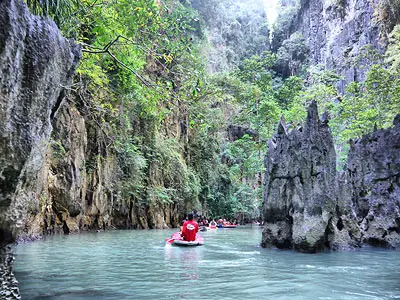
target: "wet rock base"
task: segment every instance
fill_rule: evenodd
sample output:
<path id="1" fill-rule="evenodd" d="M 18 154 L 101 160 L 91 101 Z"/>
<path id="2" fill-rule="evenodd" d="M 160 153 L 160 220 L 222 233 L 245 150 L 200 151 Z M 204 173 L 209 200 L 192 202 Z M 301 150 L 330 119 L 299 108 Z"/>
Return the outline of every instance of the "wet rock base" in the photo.
<path id="1" fill-rule="evenodd" d="M 18 282 L 15 277 L 12 271 L 12 266 L 14 258 L 10 246 L 5 246 L 7 247 L 0 248 L 0 274 L 1 282 L 0 295 L 0 299 L 6 299 L 4 300 L 15 299 L 21 299 L 18 286 Z"/>

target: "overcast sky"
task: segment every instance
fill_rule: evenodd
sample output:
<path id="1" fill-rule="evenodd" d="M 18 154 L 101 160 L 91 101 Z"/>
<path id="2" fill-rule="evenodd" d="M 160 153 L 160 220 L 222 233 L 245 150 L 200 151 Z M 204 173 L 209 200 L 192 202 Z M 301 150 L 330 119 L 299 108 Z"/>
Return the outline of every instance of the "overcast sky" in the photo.
<path id="1" fill-rule="evenodd" d="M 270 24 L 273 24 L 275 21 L 277 17 L 278 12 L 277 11 L 279 0 L 264 0 L 267 17 Z"/>

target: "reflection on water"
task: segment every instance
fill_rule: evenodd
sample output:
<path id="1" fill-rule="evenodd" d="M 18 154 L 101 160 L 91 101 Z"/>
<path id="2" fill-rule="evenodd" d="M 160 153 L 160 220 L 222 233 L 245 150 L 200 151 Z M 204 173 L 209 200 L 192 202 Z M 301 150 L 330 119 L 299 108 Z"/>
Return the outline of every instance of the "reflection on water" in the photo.
<path id="1" fill-rule="evenodd" d="M 49 237 L 42 241 L 17 246 L 15 250 L 16 259 L 14 267 L 23 299 L 191 299 L 195 298 L 236 299 L 400 299 L 400 252 L 379 249 L 365 248 L 360 251 L 340 253 L 322 253 L 313 255 L 259 248 L 261 228 L 220 229 L 204 232 L 205 245 L 191 248 L 177 247 L 165 244 L 164 239 L 172 234 L 174 230 L 132 231 L 120 231 Z"/>
<path id="2" fill-rule="evenodd" d="M 195 247 L 178 247 L 170 245 L 165 245 L 165 253 L 166 265 L 168 268 L 168 263 L 172 266 L 179 267 L 182 271 L 182 277 L 181 277 L 183 281 L 188 280 L 198 280 L 199 278 L 198 266 L 201 259 L 202 259 L 201 246 Z"/>

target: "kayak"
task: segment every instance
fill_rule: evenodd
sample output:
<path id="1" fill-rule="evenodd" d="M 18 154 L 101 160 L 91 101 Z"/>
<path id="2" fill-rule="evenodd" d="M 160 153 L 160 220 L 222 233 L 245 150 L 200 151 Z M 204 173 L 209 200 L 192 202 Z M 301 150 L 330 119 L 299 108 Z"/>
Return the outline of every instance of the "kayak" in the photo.
<path id="1" fill-rule="evenodd" d="M 200 246 L 204 244 L 204 240 L 203 237 L 198 234 L 196 234 L 196 238 L 195 241 L 187 241 L 183 240 L 180 234 L 180 232 L 176 232 L 170 237 L 172 238 L 166 238 L 167 245 L 168 244 L 169 244 L 177 246 Z"/>
<path id="2" fill-rule="evenodd" d="M 218 228 L 235 228 L 238 226 L 234 224 L 227 224 L 225 225 L 219 224 Z"/>
<path id="3" fill-rule="evenodd" d="M 215 225 L 209 225 L 209 228 L 211 229 L 215 229 L 218 227 Z"/>
<path id="4" fill-rule="evenodd" d="M 199 240 L 198 241 L 197 237 L 195 241 L 194 241 L 174 240 L 172 244 L 172 245 L 179 246 L 200 246 L 204 244 L 204 240 L 203 239 Z"/>

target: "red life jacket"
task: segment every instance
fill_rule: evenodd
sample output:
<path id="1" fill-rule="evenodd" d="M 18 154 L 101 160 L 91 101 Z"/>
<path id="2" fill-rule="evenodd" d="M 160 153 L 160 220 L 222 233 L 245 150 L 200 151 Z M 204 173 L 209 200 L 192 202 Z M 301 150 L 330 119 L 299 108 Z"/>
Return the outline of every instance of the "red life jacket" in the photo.
<path id="1" fill-rule="evenodd" d="M 199 227 L 197 222 L 188 220 L 183 225 L 182 235 L 185 241 L 195 241 L 196 237 L 196 233 L 199 231 Z"/>

